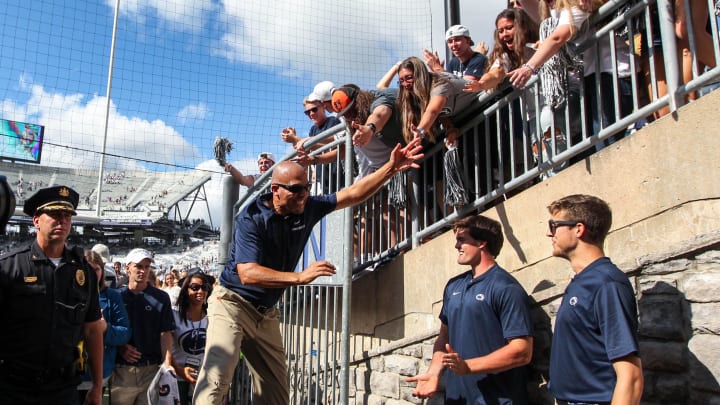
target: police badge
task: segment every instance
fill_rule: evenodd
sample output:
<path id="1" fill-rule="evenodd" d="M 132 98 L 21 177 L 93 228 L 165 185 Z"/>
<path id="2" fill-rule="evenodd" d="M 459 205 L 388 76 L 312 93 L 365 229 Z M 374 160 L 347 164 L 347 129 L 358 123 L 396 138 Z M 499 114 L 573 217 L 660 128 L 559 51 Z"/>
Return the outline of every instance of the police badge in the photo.
<path id="1" fill-rule="evenodd" d="M 83 287 L 85 283 L 86 279 L 85 278 L 85 273 L 82 269 L 78 269 L 77 268 L 75 277 L 77 282 L 79 286 Z"/>

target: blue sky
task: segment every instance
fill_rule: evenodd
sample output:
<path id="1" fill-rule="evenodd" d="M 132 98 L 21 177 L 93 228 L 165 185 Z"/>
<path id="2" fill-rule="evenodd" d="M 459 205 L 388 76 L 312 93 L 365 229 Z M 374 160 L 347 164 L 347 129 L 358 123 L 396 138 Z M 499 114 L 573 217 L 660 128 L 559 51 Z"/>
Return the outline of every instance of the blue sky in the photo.
<path id="1" fill-rule="evenodd" d="M 284 126 L 294 126 L 304 135 L 312 124 L 302 113 L 302 101 L 318 80 L 331 80 L 338 84 L 352 82 L 369 89 L 393 62 L 411 55 L 419 55 L 424 47 L 443 47 L 442 0 L 419 1 L 409 0 L 386 1 L 360 0 L 351 2 L 278 0 L 271 2 L 240 0 L 121 0 L 110 109 L 107 152 L 122 157 L 107 159 L 109 170 L 146 169 L 164 171 L 192 168 L 220 172 L 212 157 L 212 143 L 216 136 L 229 137 L 236 145 L 229 158 L 246 173 L 255 171 L 254 157 L 264 150 L 283 156 L 288 150 L 278 136 Z M 101 148 L 105 122 L 107 76 L 115 0 L 6 0 L 0 14 L 4 23 L 0 28 L 0 117 L 45 125 L 46 141 L 42 163 L 46 165 L 96 168 L 99 161 L 97 153 Z M 490 40 L 491 23 L 504 2 L 492 1 L 461 1 L 463 23 L 469 26 L 475 40 Z"/>

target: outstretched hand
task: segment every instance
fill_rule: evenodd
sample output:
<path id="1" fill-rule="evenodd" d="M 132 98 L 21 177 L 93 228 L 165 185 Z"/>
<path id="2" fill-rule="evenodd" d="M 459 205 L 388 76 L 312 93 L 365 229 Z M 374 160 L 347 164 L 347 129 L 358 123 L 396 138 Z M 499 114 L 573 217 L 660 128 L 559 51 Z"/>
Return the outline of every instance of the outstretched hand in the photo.
<path id="1" fill-rule="evenodd" d="M 440 60 L 439 55 L 437 51 L 433 52 L 427 50 L 423 50 L 423 55 L 426 63 L 432 72 L 439 72 L 444 71 L 444 66 L 445 60 Z"/>
<path id="2" fill-rule="evenodd" d="M 427 373 L 416 376 L 407 378 L 406 381 L 409 382 L 417 382 L 416 388 L 413 392 L 412 395 L 419 398 L 429 398 L 433 396 L 437 391 L 439 384 L 439 377 L 440 376 L 428 373 Z"/>
<path id="3" fill-rule="evenodd" d="M 395 171 L 403 171 L 412 168 L 420 168 L 416 161 L 423 158 L 425 154 L 419 153 L 422 151 L 422 147 L 420 143 L 420 138 L 415 138 L 404 147 L 401 148 L 399 144 L 392 151 L 390 159 L 392 163 L 392 166 Z"/>

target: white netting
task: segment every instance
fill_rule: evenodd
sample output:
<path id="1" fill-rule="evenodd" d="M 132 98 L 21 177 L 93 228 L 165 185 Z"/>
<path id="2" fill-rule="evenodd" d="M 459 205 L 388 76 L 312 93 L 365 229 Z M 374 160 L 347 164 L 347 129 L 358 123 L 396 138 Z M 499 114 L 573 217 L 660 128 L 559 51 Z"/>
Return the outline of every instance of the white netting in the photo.
<path id="1" fill-rule="evenodd" d="M 328 80 L 371 88 L 390 66 L 403 57 L 419 54 L 432 43 L 430 2 L 404 0 L 394 1 L 358 0 L 353 2 L 280 0 L 275 2 L 239 0 L 216 1 L 200 0 L 120 0 L 107 135 L 103 197 L 107 186 L 109 209 L 137 209 L 129 199 L 147 199 L 158 194 L 166 205 L 166 193 L 222 171 L 214 159 L 214 140 L 218 137 L 228 138 L 235 147 L 226 158 L 244 173 L 255 174 L 257 153 L 270 151 L 280 158 L 288 152 L 288 147 L 278 136 L 282 128 L 292 126 L 304 137 L 312 124 L 303 114 L 302 101 L 317 81 Z M 9 0 L 0 8 L 2 63 L 0 67 L 0 118 L 43 125 L 45 130 L 40 166 L 17 163 L 3 164 L 2 169 L 14 186 L 19 180 L 36 187 L 52 183 L 76 186 L 89 210 L 94 206 L 105 129 L 106 93 L 112 37 L 115 1 Z M 142 197 L 133 197 L 139 188 L 147 194 Z M 33 192 L 24 187 L 26 197 Z"/>

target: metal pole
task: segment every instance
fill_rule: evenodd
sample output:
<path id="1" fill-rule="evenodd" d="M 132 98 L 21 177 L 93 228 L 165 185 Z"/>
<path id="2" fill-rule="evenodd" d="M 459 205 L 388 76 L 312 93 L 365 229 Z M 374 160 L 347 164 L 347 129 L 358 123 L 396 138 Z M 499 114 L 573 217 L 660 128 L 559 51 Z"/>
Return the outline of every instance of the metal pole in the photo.
<path id="1" fill-rule="evenodd" d="M 445 30 L 454 25 L 460 24 L 460 7 L 459 0 L 445 0 L 444 9 L 445 7 Z M 446 55 L 445 60 L 448 62 L 453 55 L 446 45 Z M 443 37 L 444 40 L 444 34 Z"/>
<path id="2" fill-rule="evenodd" d="M 657 0 L 657 4 L 659 15 L 659 22 L 662 40 L 663 53 L 663 57 L 665 65 L 665 75 L 669 101 L 670 112 L 675 113 L 677 109 L 683 102 L 682 98 L 678 98 L 677 91 L 679 84 L 679 75 L 676 40 L 674 25 L 674 17 L 669 12 L 670 8 L 669 0 Z M 690 18 L 689 9 L 687 18 Z"/>
<path id="3" fill-rule="evenodd" d="M 233 221 L 235 216 L 234 205 L 238 199 L 239 191 L 239 185 L 235 183 L 231 176 L 223 176 L 222 185 L 223 190 L 222 205 L 222 214 L 220 226 L 220 239 L 218 249 L 218 255 L 217 266 L 218 274 L 224 269 L 225 265 L 229 260 L 229 248 L 232 242 L 233 232 Z"/>
<path id="4" fill-rule="evenodd" d="M 120 0 L 116 0 L 114 15 L 113 31 L 112 35 L 111 46 L 106 93 L 106 108 L 103 141 L 101 151 L 101 156 L 97 187 L 96 208 L 96 216 L 100 216 L 100 207 L 102 195 L 102 182 L 104 171 L 106 147 L 107 143 L 107 138 L 109 119 L 109 113 L 111 98 L 112 79 L 113 75 L 114 58 L 114 54 L 118 21 Z"/>
<path id="5" fill-rule="evenodd" d="M 343 258 L 345 259 L 342 286 L 343 284 L 340 347 L 340 366 L 341 366 L 339 379 L 340 387 L 339 403 L 344 404 L 348 404 L 349 392 L 350 333 L 349 325 L 350 323 L 350 313 L 352 278 L 353 240 L 353 207 L 347 207 L 344 212 L 345 234 L 345 242 L 343 250 Z M 352 184 L 352 161 L 354 152 L 351 138 L 349 133 L 345 133 L 345 184 L 348 185 Z"/>

